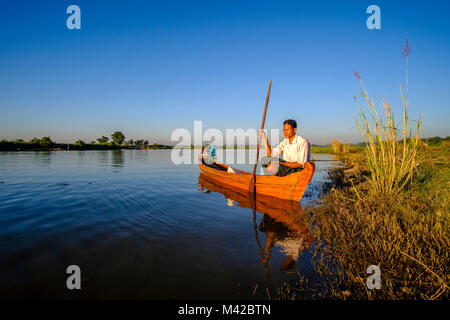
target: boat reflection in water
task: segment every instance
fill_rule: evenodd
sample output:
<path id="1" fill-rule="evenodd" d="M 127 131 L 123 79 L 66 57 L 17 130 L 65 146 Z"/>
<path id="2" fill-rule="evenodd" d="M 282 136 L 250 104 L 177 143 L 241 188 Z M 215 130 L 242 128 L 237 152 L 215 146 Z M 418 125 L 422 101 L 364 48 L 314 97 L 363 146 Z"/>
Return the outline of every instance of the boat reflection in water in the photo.
<path id="1" fill-rule="evenodd" d="M 270 285 L 270 277 L 268 264 L 273 248 L 278 247 L 285 257 L 280 267 L 281 271 L 287 273 L 291 272 L 295 266 L 302 253 L 311 246 L 313 239 L 305 224 L 301 223 L 302 208 L 300 202 L 292 201 L 256 194 L 256 199 L 254 194 L 250 195 L 243 190 L 239 189 L 231 189 L 220 185 L 207 177 L 203 174 L 200 174 L 199 179 L 200 191 L 207 192 L 213 191 L 223 194 L 227 199 L 227 204 L 231 206 L 235 205 L 239 207 L 249 208 L 253 210 L 253 221 L 255 237 L 258 246 L 265 272 L 268 285 Z M 264 215 L 263 216 L 258 227 L 256 219 L 256 210 Z M 262 244 L 259 238 L 259 232 L 266 233 L 266 242 Z"/>

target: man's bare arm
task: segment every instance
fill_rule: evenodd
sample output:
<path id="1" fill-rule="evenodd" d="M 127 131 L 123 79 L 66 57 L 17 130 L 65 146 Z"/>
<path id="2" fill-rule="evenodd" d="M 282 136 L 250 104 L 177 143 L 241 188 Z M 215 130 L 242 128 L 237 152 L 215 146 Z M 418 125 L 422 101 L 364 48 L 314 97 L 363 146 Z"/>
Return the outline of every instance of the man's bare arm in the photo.
<path id="1" fill-rule="evenodd" d="M 260 135 L 264 143 L 265 148 L 267 156 L 270 157 L 271 157 L 271 149 L 266 136 L 264 132 L 265 131 L 260 131 Z"/>
<path id="2" fill-rule="evenodd" d="M 280 162 L 280 165 L 282 165 L 292 168 L 299 168 L 304 167 L 303 165 L 297 162 Z"/>

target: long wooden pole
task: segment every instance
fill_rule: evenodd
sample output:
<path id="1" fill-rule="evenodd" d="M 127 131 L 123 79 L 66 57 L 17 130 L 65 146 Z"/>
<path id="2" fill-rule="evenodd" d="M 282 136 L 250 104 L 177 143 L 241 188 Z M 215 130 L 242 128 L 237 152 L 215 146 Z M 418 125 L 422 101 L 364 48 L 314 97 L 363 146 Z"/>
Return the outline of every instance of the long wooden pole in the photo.
<path id="1" fill-rule="evenodd" d="M 256 193 L 256 170 L 258 162 L 259 157 L 260 141 L 260 136 L 258 132 L 258 138 L 257 151 L 256 160 L 253 171 L 253 181 L 252 179 L 253 188 L 250 185 L 250 190 L 254 189 L 253 190 L 253 192 Z M 263 130 L 264 127 L 267 110 L 269 99 L 271 87 L 271 81 L 270 79 L 269 83 L 267 95 L 266 99 L 264 112 L 261 126 L 261 130 Z"/>

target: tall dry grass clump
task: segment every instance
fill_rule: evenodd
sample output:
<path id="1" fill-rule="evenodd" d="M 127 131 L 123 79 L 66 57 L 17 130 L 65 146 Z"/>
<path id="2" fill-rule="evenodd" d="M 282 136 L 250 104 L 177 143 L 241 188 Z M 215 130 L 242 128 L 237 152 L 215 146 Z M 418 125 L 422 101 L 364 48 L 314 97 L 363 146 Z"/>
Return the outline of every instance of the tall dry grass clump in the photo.
<path id="1" fill-rule="evenodd" d="M 408 93 L 408 62 L 409 48 L 407 43 L 406 58 L 406 93 L 404 96 L 402 87 L 400 84 L 400 91 L 402 100 L 403 114 L 402 128 L 397 128 L 391 108 L 391 104 L 384 100 L 381 101 L 384 111 L 384 118 L 380 116 L 375 106 L 375 102 L 368 94 L 363 81 L 359 74 L 355 72 L 355 76 L 360 80 L 362 88 L 362 104 L 354 97 L 358 105 L 359 113 L 359 117 L 354 119 L 366 144 L 366 150 L 365 155 L 368 168 L 370 171 L 370 179 L 376 190 L 383 194 L 388 195 L 398 194 L 408 183 L 412 181 L 416 166 L 416 159 L 419 140 L 419 135 L 421 124 L 421 118 L 417 123 L 416 129 L 413 136 L 408 129 L 409 120 L 408 117 L 409 108 Z"/>
<path id="2" fill-rule="evenodd" d="M 338 141 L 336 139 L 332 139 L 331 143 L 332 147 L 334 153 L 341 153 L 342 151 L 342 144 Z"/>
<path id="3" fill-rule="evenodd" d="M 339 141 L 335 139 L 332 139 L 331 144 L 333 151 L 333 153 L 337 154 L 348 153 L 350 150 L 350 146 L 347 144 L 342 143 Z"/>
<path id="4" fill-rule="evenodd" d="M 343 144 L 342 148 L 342 152 L 344 153 L 348 153 L 350 150 L 350 145 L 348 144 Z"/>

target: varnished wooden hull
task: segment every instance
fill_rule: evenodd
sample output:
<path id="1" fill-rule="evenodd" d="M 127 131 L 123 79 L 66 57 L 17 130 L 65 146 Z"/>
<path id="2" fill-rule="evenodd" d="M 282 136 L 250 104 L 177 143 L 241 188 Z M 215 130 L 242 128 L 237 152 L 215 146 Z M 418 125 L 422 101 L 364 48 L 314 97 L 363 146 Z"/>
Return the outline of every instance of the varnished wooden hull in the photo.
<path id="1" fill-rule="evenodd" d="M 284 177 L 281 177 L 269 175 L 256 175 L 256 194 L 264 195 L 286 200 L 300 201 L 306 189 L 314 174 L 315 166 L 313 162 L 306 162 L 304 168 L 301 172 L 297 172 Z M 230 173 L 212 168 L 204 164 L 200 160 L 199 164 L 200 172 L 207 177 L 222 185 L 225 185 L 234 189 L 238 189 L 250 192 L 254 192 L 249 189 L 253 175 L 247 172 L 233 168 L 233 170 L 240 172 L 238 173 Z M 226 168 L 229 166 L 221 165 Z"/>

